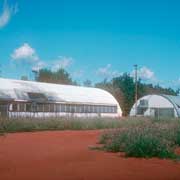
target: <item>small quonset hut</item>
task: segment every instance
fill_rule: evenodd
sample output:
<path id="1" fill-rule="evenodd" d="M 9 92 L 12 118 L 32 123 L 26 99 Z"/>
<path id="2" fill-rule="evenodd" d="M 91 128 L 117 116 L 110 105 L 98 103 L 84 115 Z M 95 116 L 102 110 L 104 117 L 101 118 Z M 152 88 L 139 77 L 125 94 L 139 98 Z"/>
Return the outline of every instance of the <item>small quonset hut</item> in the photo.
<path id="1" fill-rule="evenodd" d="M 180 117 L 180 97 L 178 96 L 165 95 L 161 94 L 163 95 L 148 95 L 143 97 L 138 100 L 137 104 L 137 108 L 136 110 L 136 105 L 134 104 L 130 112 L 130 116 L 136 116 L 134 115 L 141 116 L 160 117 Z"/>
<path id="2" fill-rule="evenodd" d="M 100 116 L 103 117 L 121 117 L 122 113 L 121 109 L 118 103 L 114 97 L 108 92 L 97 88 L 93 88 L 76 86 L 68 85 L 62 85 L 46 83 L 33 82 L 29 81 L 15 80 L 0 78 L 0 116 L 17 117 L 44 117 L 51 116 L 55 117 L 62 116 L 88 117 Z"/>

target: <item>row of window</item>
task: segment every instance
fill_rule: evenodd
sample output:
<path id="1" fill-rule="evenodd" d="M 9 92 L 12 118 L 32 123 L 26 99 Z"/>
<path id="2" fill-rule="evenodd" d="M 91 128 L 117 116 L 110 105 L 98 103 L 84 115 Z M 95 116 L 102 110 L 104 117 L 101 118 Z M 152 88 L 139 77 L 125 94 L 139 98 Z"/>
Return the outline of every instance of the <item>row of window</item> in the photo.
<path id="1" fill-rule="evenodd" d="M 76 113 L 117 113 L 117 106 L 113 106 L 97 105 L 84 105 L 66 104 L 39 104 L 21 103 L 14 103 L 16 104 L 12 104 L 9 106 L 9 110 L 15 112 L 59 112 Z"/>

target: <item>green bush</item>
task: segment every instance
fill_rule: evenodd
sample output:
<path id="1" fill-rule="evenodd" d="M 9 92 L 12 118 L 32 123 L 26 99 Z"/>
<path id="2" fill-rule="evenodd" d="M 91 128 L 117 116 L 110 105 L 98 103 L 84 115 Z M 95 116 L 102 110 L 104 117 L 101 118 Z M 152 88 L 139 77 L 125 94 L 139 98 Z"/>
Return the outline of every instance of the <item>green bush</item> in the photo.
<path id="1" fill-rule="evenodd" d="M 173 153 L 175 148 L 180 145 L 180 131 L 179 120 L 166 121 L 142 120 L 143 123 L 133 122 L 137 120 L 129 120 L 128 125 L 124 124 L 118 129 L 112 130 L 108 132 L 107 131 L 101 135 L 99 143 L 104 144 L 103 148 L 107 151 L 116 152 L 125 152 L 126 156 L 131 157 L 143 157 L 148 158 L 152 157 L 167 158 L 173 158 L 177 156 Z"/>
<path id="2" fill-rule="evenodd" d="M 174 154 L 172 150 L 171 146 L 169 146 L 168 142 L 163 142 L 157 137 L 152 136 L 148 135 L 144 135 L 146 136 L 143 136 L 134 140 L 133 142 L 127 144 L 127 145 L 125 148 L 126 155 L 132 157 L 156 157 L 165 158 L 169 158 L 173 157 Z"/>
<path id="3" fill-rule="evenodd" d="M 175 137 L 175 142 L 179 147 L 180 145 L 180 129 L 178 130 L 177 131 Z"/>

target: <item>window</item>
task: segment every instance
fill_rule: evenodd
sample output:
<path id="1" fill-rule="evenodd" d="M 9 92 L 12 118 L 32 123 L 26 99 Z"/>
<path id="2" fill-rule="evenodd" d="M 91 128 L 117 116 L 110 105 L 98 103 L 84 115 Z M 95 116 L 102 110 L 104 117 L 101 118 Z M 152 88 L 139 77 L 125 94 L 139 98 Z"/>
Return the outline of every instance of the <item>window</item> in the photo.
<path id="1" fill-rule="evenodd" d="M 103 106 L 103 111 L 104 113 L 108 113 L 108 107 L 107 106 Z"/>
<path id="2" fill-rule="evenodd" d="M 143 99 L 139 101 L 141 102 L 140 103 L 139 106 L 144 107 L 148 107 L 148 100 L 144 99 Z"/>
<path id="3" fill-rule="evenodd" d="M 80 108 L 80 113 L 85 113 L 85 105 L 81 105 Z"/>
<path id="4" fill-rule="evenodd" d="M 11 111 L 30 112 L 59 112 L 76 113 L 117 113 L 117 106 L 113 106 L 95 105 L 89 105 L 81 104 L 83 105 L 75 104 L 52 104 L 34 103 L 15 103 L 13 104 L 12 104 L 10 109 Z"/>
<path id="5" fill-rule="evenodd" d="M 49 112 L 50 109 L 49 104 L 44 104 L 44 112 Z"/>
<path id="6" fill-rule="evenodd" d="M 19 110 L 20 112 L 24 112 L 25 110 L 25 104 L 19 104 Z"/>
<path id="7" fill-rule="evenodd" d="M 61 107 L 61 112 L 67 112 L 65 111 L 66 107 L 65 104 L 62 104 Z"/>
<path id="8" fill-rule="evenodd" d="M 18 104 L 13 104 L 12 107 L 12 111 L 16 111 L 14 112 L 18 111 Z"/>
<path id="9" fill-rule="evenodd" d="M 70 111 L 71 113 L 75 113 L 75 105 L 70 105 Z"/>
<path id="10" fill-rule="evenodd" d="M 60 104 L 56 104 L 55 107 L 55 111 L 57 112 L 61 112 L 61 105 Z"/>
<path id="11" fill-rule="evenodd" d="M 26 112 L 31 112 L 31 104 L 26 104 Z"/>
<path id="12" fill-rule="evenodd" d="M 50 104 L 49 107 L 50 105 L 50 112 L 55 112 L 55 109 L 54 104 Z"/>
<path id="13" fill-rule="evenodd" d="M 68 104 L 64 105 L 66 106 L 65 112 L 68 112 L 66 113 L 70 112 L 70 105 Z"/>
<path id="14" fill-rule="evenodd" d="M 108 106 L 106 106 L 107 113 L 111 113 L 111 108 Z"/>
<path id="15" fill-rule="evenodd" d="M 104 106 L 102 106 L 102 113 L 106 113 L 106 107 Z"/>
<path id="16" fill-rule="evenodd" d="M 40 101 L 47 101 L 47 99 L 45 95 L 41 93 L 40 93 L 29 92 L 27 93 L 29 97 L 32 101 L 37 101 L 35 102 Z"/>
<path id="17" fill-rule="evenodd" d="M 76 105 L 76 113 L 80 113 L 80 105 Z"/>
<path id="18" fill-rule="evenodd" d="M 100 106 L 100 113 L 103 113 L 104 111 L 104 107 L 102 106 Z"/>
<path id="19" fill-rule="evenodd" d="M 93 106 L 91 104 L 90 106 L 89 109 L 90 107 L 90 112 L 93 113 Z"/>
<path id="20" fill-rule="evenodd" d="M 84 112 L 86 113 L 90 112 L 88 110 L 88 105 L 84 105 Z"/>
<path id="21" fill-rule="evenodd" d="M 117 113 L 117 106 L 114 106 L 113 109 L 113 113 Z"/>
<path id="22" fill-rule="evenodd" d="M 38 104 L 37 107 L 37 111 L 40 112 L 44 112 L 44 105 L 42 104 Z"/>
<path id="23" fill-rule="evenodd" d="M 32 103 L 31 108 L 32 112 L 37 112 L 39 110 L 37 108 L 37 104 L 36 103 Z"/>
<path id="24" fill-rule="evenodd" d="M 13 106 L 11 103 L 9 106 L 9 111 L 12 111 L 13 109 L 12 110 Z"/>
<path id="25" fill-rule="evenodd" d="M 114 107 L 112 105 L 111 109 L 111 113 L 114 113 L 115 111 Z"/>

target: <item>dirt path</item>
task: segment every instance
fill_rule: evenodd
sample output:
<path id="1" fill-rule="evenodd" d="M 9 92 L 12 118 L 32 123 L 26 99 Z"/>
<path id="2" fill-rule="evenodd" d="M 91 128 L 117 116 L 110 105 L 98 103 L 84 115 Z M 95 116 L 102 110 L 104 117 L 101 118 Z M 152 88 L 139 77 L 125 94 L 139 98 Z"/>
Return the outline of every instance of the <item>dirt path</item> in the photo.
<path id="1" fill-rule="evenodd" d="M 169 160 L 150 159 L 150 160 L 131 158 L 125 158 L 121 157 L 117 154 L 103 152 L 90 150 L 88 147 L 96 144 L 100 131 L 59 131 L 57 132 L 47 132 L 25 133 L 8 134 L 4 137 L 0 137 L 0 180 L 180 180 L 180 164 Z"/>

